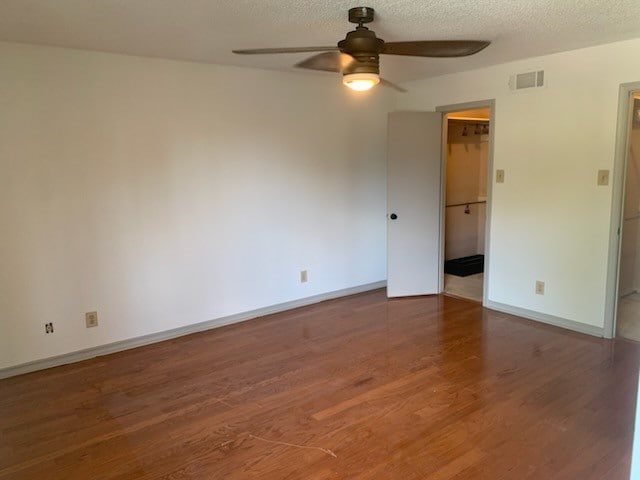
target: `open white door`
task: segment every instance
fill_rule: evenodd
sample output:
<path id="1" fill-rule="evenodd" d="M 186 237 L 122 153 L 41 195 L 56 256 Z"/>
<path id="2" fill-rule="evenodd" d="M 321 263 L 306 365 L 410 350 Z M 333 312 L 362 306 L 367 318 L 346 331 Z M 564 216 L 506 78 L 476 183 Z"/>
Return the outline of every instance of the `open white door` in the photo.
<path id="1" fill-rule="evenodd" d="M 388 174 L 387 179 L 388 255 L 387 295 L 393 297 L 432 294 L 440 293 L 441 183 L 442 114 L 430 112 L 391 112 L 388 119 Z"/>

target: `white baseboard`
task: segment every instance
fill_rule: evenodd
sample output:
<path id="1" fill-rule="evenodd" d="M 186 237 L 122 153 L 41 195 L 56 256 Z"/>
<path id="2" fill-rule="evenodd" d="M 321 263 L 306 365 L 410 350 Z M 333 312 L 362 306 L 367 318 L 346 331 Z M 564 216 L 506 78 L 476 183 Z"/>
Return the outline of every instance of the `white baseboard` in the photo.
<path id="1" fill-rule="evenodd" d="M 0 379 L 19 375 L 88 359 L 163 341 L 244 321 L 333 299 L 386 287 L 386 281 L 372 283 L 330 292 L 245 312 L 165 331 L 103 345 L 5 368 L 0 369 Z"/>
<path id="2" fill-rule="evenodd" d="M 589 335 L 599 337 L 604 337 L 604 331 L 603 327 L 598 327 L 538 312 L 491 301 L 486 301 L 485 307 L 493 310 L 518 316 L 530 320 L 532 320 L 570 330 Z"/>

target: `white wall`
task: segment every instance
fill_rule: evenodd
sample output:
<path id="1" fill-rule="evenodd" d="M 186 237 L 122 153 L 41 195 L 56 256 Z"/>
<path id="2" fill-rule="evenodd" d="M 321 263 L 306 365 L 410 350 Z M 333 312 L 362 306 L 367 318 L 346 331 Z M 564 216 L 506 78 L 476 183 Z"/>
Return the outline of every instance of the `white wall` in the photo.
<path id="1" fill-rule="evenodd" d="M 0 337 L 0 368 L 230 315 L 318 294 L 386 279 L 385 136 L 390 99 L 382 88 L 364 95 L 351 94 L 334 76 L 282 73 L 23 45 L 0 43 Z M 84 328 L 84 311 L 98 310 L 100 327 Z M 44 335 L 44 322 L 54 321 L 55 334 Z M 299 270 L 308 269 L 309 283 L 299 284 Z"/>
<path id="2" fill-rule="evenodd" d="M 505 169 L 505 184 L 494 184 L 491 227 L 489 300 L 599 327 L 603 327 L 611 195 L 611 187 L 596 187 L 597 170 L 613 168 L 619 84 L 640 80 L 640 63 L 632 60 L 640 54 L 640 39 L 563 53 L 405 84 L 410 93 L 397 97 L 397 109 L 433 111 L 437 106 L 489 99 L 496 99 L 495 124 L 494 169 Z M 509 75 L 544 68 L 547 88 L 531 92 L 512 93 L 508 88 Z M 545 296 L 534 295 L 535 280 L 546 281 Z"/>

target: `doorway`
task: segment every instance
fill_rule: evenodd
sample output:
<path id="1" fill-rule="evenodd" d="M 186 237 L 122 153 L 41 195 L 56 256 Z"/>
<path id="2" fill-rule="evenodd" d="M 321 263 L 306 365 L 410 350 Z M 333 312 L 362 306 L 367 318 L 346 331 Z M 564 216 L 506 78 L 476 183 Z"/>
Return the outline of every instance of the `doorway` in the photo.
<path id="1" fill-rule="evenodd" d="M 449 112 L 445 115 L 446 127 L 446 142 L 444 146 L 444 181 L 443 185 L 444 209 L 444 233 L 443 292 L 447 294 L 475 301 L 483 302 L 484 294 L 485 239 L 487 219 L 487 185 L 489 154 L 489 144 L 491 128 L 489 107 Z"/>
<path id="2" fill-rule="evenodd" d="M 630 94 L 629 106 L 630 114 L 627 119 L 626 161 L 623 173 L 624 180 L 620 234 L 620 244 L 618 278 L 616 325 L 616 336 L 640 342 L 640 91 L 635 91 Z"/>
<path id="3" fill-rule="evenodd" d="M 482 118 L 487 127 L 479 126 L 481 135 L 485 135 L 488 140 L 485 172 L 492 172 L 495 100 L 482 101 L 437 107 L 435 112 L 400 111 L 388 113 L 387 154 L 387 294 L 389 298 L 422 295 L 440 294 L 444 292 L 445 226 L 445 174 L 448 128 L 447 114 L 475 109 L 489 109 L 489 122 Z M 482 279 L 482 304 L 487 304 L 490 285 L 488 256 L 490 251 L 491 182 L 485 181 L 485 197 L 473 202 L 484 202 L 485 216 L 483 249 L 485 257 Z M 467 117 L 473 124 L 473 134 L 477 122 Z M 473 200 L 464 198 L 465 203 Z"/>

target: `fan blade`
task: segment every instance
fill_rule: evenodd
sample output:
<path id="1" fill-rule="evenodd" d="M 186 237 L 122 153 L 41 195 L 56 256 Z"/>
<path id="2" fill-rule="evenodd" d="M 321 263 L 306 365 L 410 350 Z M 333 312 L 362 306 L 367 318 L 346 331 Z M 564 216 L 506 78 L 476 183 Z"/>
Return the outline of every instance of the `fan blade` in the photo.
<path id="1" fill-rule="evenodd" d="M 410 41 L 408 42 L 395 42 L 385 43 L 382 54 L 431 57 L 458 57 L 472 55 L 486 48 L 492 42 L 486 41 Z"/>
<path id="2" fill-rule="evenodd" d="M 318 52 L 333 51 L 339 51 L 338 47 L 334 46 L 328 47 L 296 47 L 274 48 L 248 49 L 232 50 L 233 53 L 238 54 L 269 54 L 292 53 Z"/>
<path id="3" fill-rule="evenodd" d="M 339 52 L 327 52 L 315 55 L 296 64 L 295 66 L 299 68 L 332 72 L 341 73 L 350 65 L 355 61 L 355 58 L 350 55 L 342 53 L 338 51 Z"/>
<path id="4" fill-rule="evenodd" d="M 392 88 L 399 92 L 404 93 L 408 92 L 407 91 L 407 90 L 393 83 L 381 78 L 380 81 L 380 85 Z"/>

